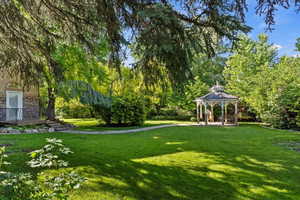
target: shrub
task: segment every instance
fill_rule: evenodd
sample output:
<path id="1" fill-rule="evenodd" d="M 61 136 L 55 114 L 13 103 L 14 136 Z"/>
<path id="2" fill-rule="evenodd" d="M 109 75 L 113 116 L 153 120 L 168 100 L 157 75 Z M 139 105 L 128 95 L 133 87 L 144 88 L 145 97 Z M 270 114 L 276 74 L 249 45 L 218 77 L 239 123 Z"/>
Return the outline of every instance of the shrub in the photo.
<path id="1" fill-rule="evenodd" d="M 173 120 L 184 121 L 188 121 L 190 120 L 192 116 L 188 115 L 182 115 L 174 116 L 170 116 L 158 115 L 153 117 L 150 119 L 155 120 Z"/>
<path id="2" fill-rule="evenodd" d="M 196 115 L 197 114 L 192 113 L 192 112 L 175 107 L 169 107 L 161 109 L 159 113 L 155 115 L 151 116 L 148 116 L 148 119 L 157 120 L 178 120 L 189 121 L 191 118 L 192 117 Z"/>
<path id="3" fill-rule="evenodd" d="M 5 200 L 67 200 L 69 196 L 68 194 L 71 190 L 79 188 L 81 183 L 84 181 L 84 178 L 75 173 L 74 171 L 61 173 L 54 176 L 47 176 L 40 180 L 35 179 L 33 175 L 29 173 L 16 173 L 1 171 L 1 168 L 3 171 L 4 166 L 10 164 L 4 160 L 6 159 L 5 148 L 0 148 L 0 199 Z M 61 140 L 59 140 L 55 139 L 47 139 L 47 144 L 41 149 L 34 151 L 30 153 L 32 160 L 27 163 L 32 168 L 51 168 L 57 169 L 68 166 L 68 162 L 60 159 L 60 155 L 66 155 L 72 153 L 69 148 L 67 148 L 63 145 Z M 41 172 L 37 177 L 42 176 Z"/>
<path id="4" fill-rule="evenodd" d="M 113 99 L 112 105 L 110 108 L 96 107 L 95 108 L 96 112 L 98 113 L 100 118 L 108 125 L 129 126 L 141 125 L 144 123 L 146 115 L 144 103 L 144 99 L 137 97 L 118 97 Z"/>
<path id="5" fill-rule="evenodd" d="M 281 87 L 280 90 L 275 92 L 268 96 L 268 105 L 265 110 L 265 111 L 262 115 L 262 119 L 273 127 L 278 128 L 291 129 L 295 129 L 299 128 L 300 102 L 300 87 L 296 84 L 286 85 L 285 84 L 285 88 Z"/>
<path id="6" fill-rule="evenodd" d="M 191 116 L 190 121 L 195 122 L 197 122 L 197 118 L 196 117 L 192 117 Z"/>
<path id="7" fill-rule="evenodd" d="M 91 106 L 82 104 L 78 101 L 74 99 L 69 102 L 62 101 L 64 100 L 62 99 L 58 99 L 56 106 L 57 115 L 62 117 L 65 118 L 92 118 L 94 117 L 92 112 L 90 111 L 92 110 Z"/>

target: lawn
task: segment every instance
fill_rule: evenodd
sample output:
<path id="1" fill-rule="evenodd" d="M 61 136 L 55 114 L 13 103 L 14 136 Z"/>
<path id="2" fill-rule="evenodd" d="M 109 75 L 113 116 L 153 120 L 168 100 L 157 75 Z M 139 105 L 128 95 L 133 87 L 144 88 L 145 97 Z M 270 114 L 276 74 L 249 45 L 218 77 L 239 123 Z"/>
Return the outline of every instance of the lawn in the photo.
<path id="1" fill-rule="evenodd" d="M 42 146 L 46 137 L 53 137 L 63 139 L 66 144 L 76 153 L 68 158 L 73 168 L 89 179 L 81 189 L 72 194 L 72 200 L 118 200 L 122 199 L 139 200 L 160 200 L 165 199 L 202 200 L 300 200 L 300 153 L 286 147 L 294 142 L 300 142 L 300 134 L 297 132 L 281 131 L 263 128 L 256 125 L 242 125 L 238 127 L 178 127 L 166 128 L 124 135 L 82 135 L 61 133 L 26 135 L 10 135 L 0 136 L 0 143 L 13 144 L 7 150 L 11 152 L 9 161 L 13 162 L 11 169 L 15 171 L 25 171 L 29 169 L 23 163 L 27 158 L 23 152 L 31 149 L 35 149 Z"/>
<path id="2" fill-rule="evenodd" d="M 81 118 L 77 119 L 64 119 L 62 120 L 68 123 L 74 124 L 77 127 L 73 130 L 90 131 L 97 131 L 116 130 L 120 130 L 135 129 L 139 128 L 148 127 L 166 124 L 192 124 L 196 122 L 185 121 L 167 120 L 162 121 L 160 120 L 147 120 L 144 125 L 140 126 L 120 127 L 111 127 L 105 126 L 104 122 L 101 121 L 93 118 L 88 118 L 82 119 L 84 118 Z"/>

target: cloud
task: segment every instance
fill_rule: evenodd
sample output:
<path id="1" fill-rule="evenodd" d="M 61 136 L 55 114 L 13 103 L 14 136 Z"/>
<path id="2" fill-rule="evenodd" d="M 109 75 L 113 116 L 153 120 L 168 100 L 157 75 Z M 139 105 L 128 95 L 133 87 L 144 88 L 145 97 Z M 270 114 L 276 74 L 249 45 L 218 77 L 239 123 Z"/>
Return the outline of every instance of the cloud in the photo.
<path id="1" fill-rule="evenodd" d="M 272 46 L 273 48 L 278 50 L 283 48 L 281 45 L 277 44 L 273 44 Z"/>
<path id="2" fill-rule="evenodd" d="M 292 55 L 292 57 L 299 58 L 300 56 L 300 54 L 296 54 Z"/>

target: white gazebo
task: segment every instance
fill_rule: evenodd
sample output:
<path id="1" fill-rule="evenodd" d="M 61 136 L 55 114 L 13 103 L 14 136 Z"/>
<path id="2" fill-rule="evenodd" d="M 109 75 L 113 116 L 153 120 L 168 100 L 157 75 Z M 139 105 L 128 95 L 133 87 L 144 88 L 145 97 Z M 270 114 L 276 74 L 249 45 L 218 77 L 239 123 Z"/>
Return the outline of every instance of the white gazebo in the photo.
<path id="1" fill-rule="evenodd" d="M 235 107 L 234 118 L 234 123 L 230 123 L 236 125 L 238 124 L 238 104 L 239 98 L 235 96 L 228 94 L 224 92 L 224 87 L 220 85 L 217 82 L 217 85 L 216 85 L 211 88 L 211 92 L 201 97 L 196 98 L 195 100 L 197 108 L 197 122 L 200 124 L 201 121 L 204 121 L 205 125 L 208 125 L 210 122 L 208 121 L 209 115 L 210 113 L 211 118 L 210 118 L 211 124 L 217 124 L 214 119 L 214 106 L 217 105 L 221 105 L 221 121 L 220 125 L 230 124 L 228 121 L 227 110 L 227 106 L 232 103 Z M 210 106 L 210 110 L 208 110 L 208 106 Z M 204 114 L 203 111 L 203 106 L 204 108 Z"/>

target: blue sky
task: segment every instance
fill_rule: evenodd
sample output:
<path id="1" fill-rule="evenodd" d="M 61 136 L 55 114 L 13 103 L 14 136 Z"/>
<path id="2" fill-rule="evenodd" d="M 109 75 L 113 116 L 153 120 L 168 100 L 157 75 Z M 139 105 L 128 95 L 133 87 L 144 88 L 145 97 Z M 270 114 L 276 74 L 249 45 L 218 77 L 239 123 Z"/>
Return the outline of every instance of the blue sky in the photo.
<path id="1" fill-rule="evenodd" d="M 266 27 L 263 16 L 256 15 L 255 10 L 255 6 L 256 4 L 254 0 L 250 0 L 248 6 L 248 12 L 246 16 L 246 24 L 252 27 L 253 29 L 248 35 L 253 39 L 257 39 L 257 35 L 261 33 L 266 33 L 269 37 L 270 42 L 277 46 L 278 44 L 279 52 L 279 56 L 286 55 L 292 56 L 299 54 L 295 50 L 295 43 L 297 38 L 300 37 L 300 13 L 298 13 L 292 8 L 289 9 L 279 8 L 275 15 L 276 25 L 273 26 L 274 30 L 272 32 L 264 30 Z"/>

